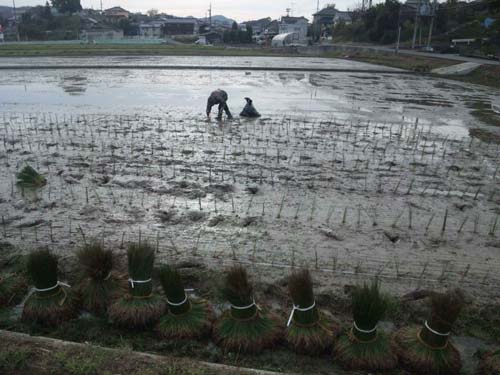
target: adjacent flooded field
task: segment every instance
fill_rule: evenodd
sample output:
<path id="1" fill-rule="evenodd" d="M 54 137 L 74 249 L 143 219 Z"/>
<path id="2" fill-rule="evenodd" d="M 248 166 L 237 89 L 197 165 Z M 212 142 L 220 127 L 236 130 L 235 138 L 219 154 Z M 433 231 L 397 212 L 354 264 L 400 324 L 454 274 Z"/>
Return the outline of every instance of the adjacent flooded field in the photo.
<path id="1" fill-rule="evenodd" d="M 119 69 L 5 70 L 0 77 L 0 210 L 2 214 L 0 240 L 31 246 L 48 245 L 62 255 L 69 255 L 84 241 L 96 236 L 119 249 L 129 241 L 147 240 L 158 248 L 159 260 L 198 261 L 215 267 L 237 261 L 256 267 L 263 281 L 271 282 L 288 273 L 291 267 L 306 266 L 313 270 L 322 289 L 330 290 L 374 276 L 382 277 L 385 287 L 398 294 L 421 287 L 459 285 L 481 298 L 498 298 L 500 233 L 499 145 L 491 135 L 500 133 L 494 122 L 481 122 L 473 112 L 485 107 L 489 112 L 499 95 L 491 89 L 416 75 L 368 72 L 372 65 L 340 60 L 259 58 L 204 59 L 188 58 L 162 58 L 157 64 L 232 64 L 243 67 L 238 71 L 154 69 Z M 204 111 L 208 94 L 219 87 L 229 92 L 231 109 L 236 116 L 245 104 L 243 97 L 251 97 L 263 117 L 257 120 L 206 121 Z M 17 188 L 14 175 L 28 163 L 47 177 L 49 184 L 37 192 Z M 252 71 L 255 66 L 312 68 L 346 66 L 363 70 L 358 73 L 299 71 Z M 3 60 L 2 65 L 23 64 L 95 64 L 94 59 Z"/>

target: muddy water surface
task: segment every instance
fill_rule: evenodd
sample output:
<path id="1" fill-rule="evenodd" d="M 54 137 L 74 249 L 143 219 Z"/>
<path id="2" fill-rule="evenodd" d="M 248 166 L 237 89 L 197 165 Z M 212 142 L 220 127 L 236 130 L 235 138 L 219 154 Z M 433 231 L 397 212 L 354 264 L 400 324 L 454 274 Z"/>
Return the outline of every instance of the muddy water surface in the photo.
<path id="1" fill-rule="evenodd" d="M 498 298 L 500 262 L 497 251 L 500 247 L 498 145 L 467 137 L 472 127 L 489 128 L 474 118 L 465 102 L 472 97 L 487 103 L 496 95 L 485 88 L 409 75 L 354 73 L 176 70 L 92 69 L 51 70 L 10 71 L 0 76 L 0 194 L 3 234 L 9 242 L 37 245 L 47 244 L 65 255 L 93 235 L 117 247 L 127 242 L 147 239 L 158 247 L 159 259 L 195 259 L 218 266 L 240 260 L 266 270 L 262 275 L 270 281 L 288 273 L 291 266 L 305 265 L 315 270 L 319 285 L 327 290 L 377 275 L 384 278 L 386 287 L 399 294 L 423 286 L 462 286 L 480 298 Z M 230 95 L 230 107 L 236 115 L 244 106 L 244 96 L 250 96 L 263 117 L 256 121 L 207 122 L 203 114 L 208 93 L 214 88 L 224 88 Z M 18 189 L 15 185 L 15 173 L 28 162 L 48 177 L 49 184 L 36 192 Z M 250 60 L 251 64 L 277 64 L 276 60 Z M 306 64 L 324 64 L 324 60 L 309 59 Z M 248 64 L 247 57 L 234 63 Z"/>

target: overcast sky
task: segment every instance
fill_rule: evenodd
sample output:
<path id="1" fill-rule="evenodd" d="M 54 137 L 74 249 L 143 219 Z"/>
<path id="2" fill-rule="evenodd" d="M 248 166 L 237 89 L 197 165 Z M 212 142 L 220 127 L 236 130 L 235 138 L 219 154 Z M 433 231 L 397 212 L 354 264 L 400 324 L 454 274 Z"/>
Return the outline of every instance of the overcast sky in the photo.
<path id="1" fill-rule="evenodd" d="M 273 18 L 278 18 L 286 13 L 286 8 L 292 8 L 294 16 L 304 16 L 310 19 L 312 14 L 316 11 L 317 4 L 317 0 L 212 0 L 213 15 L 217 15 L 221 14 L 239 21 L 262 18 L 269 16 Z M 103 0 L 103 5 L 104 9 L 119 5 L 132 12 L 146 12 L 148 9 L 155 8 L 163 12 L 180 16 L 194 16 L 200 18 L 205 17 L 211 0 Z M 354 8 L 362 0 L 320 0 L 320 8 L 329 3 L 335 3 L 340 10 L 345 10 Z M 16 6 L 39 5 L 45 4 L 45 0 L 15 0 Z M 89 8 L 100 9 L 100 0 L 81 0 L 83 8 Z M 0 0 L 0 5 L 12 6 L 12 0 Z M 381 0 L 374 0 L 375 3 Z"/>

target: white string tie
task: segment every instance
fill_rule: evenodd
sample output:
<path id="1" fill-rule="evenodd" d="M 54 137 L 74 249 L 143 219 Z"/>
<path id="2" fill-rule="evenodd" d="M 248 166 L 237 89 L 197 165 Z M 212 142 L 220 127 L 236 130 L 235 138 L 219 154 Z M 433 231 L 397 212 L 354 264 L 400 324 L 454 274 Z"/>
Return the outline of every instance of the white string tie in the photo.
<path id="1" fill-rule="evenodd" d="M 132 288 L 135 288 L 135 284 L 144 284 L 149 283 L 153 280 L 151 278 L 147 280 L 134 280 L 130 278 L 129 277 L 128 282 L 131 284 Z"/>
<path id="2" fill-rule="evenodd" d="M 289 327 L 292 322 L 295 312 L 295 311 L 306 312 L 311 310 L 315 308 L 316 307 L 316 303 L 314 300 L 314 303 L 310 306 L 306 308 L 300 308 L 299 306 L 293 305 L 293 308 L 290 315 L 289 319 L 287 323 L 287 327 Z"/>
<path id="3" fill-rule="evenodd" d="M 41 289 L 35 287 L 34 286 L 33 291 L 38 292 L 47 292 L 55 289 L 59 287 L 60 286 L 64 286 L 70 288 L 72 287 L 66 283 L 65 283 L 58 281 L 55 285 L 49 288 Z"/>
<path id="4" fill-rule="evenodd" d="M 64 286 L 70 288 L 72 287 L 69 284 L 58 281 L 54 286 L 49 288 L 41 289 L 35 287 L 31 288 L 31 289 L 27 295 L 23 300 L 20 305 L 24 305 L 29 298 L 36 292 L 45 292 L 53 290 L 60 286 Z"/>
<path id="5" fill-rule="evenodd" d="M 186 293 L 185 296 L 185 297 L 183 301 L 179 303 L 174 303 L 170 301 L 169 300 L 167 297 L 167 303 L 171 306 L 172 306 L 176 307 L 184 305 L 188 300 L 188 297 Z"/>
<path id="6" fill-rule="evenodd" d="M 439 333 L 441 332 L 436 331 L 429 326 L 427 321 L 425 321 L 425 326 L 428 330 L 434 334 L 438 335 L 439 336 L 446 337 L 450 335 L 451 333 L 452 332 L 443 333 Z"/>
<path id="7" fill-rule="evenodd" d="M 255 306 L 256 306 L 255 300 L 253 298 L 253 302 L 250 305 L 246 306 L 236 306 L 232 304 L 230 304 L 231 306 L 231 308 L 233 308 L 237 310 L 246 310 L 251 308 Z"/>
<path id="8" fill-rule="evenodd" d="M 373 332 L 377 331 L 378 325 L 374 325 L 376 326 L 374 328 L 370 330 L 366 330 L 360 329 L 357 325 L 355 321 L 353 323 L 354 328 L 358 331 L 365 334 L 375 333 Z"/>

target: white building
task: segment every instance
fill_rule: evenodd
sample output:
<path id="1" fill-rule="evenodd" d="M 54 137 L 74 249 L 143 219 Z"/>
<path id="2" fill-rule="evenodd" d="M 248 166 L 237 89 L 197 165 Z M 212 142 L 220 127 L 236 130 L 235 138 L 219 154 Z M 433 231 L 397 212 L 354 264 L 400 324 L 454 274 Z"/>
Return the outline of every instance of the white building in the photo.
<path id="1" fill-rule="evenodd" d="M 307 44 L 308 20 L 304 17 L 295 17 L 285 16 L 287 17 L 282 17 L 279 26 L 279 34 L 293 34 L 293 43 L 300 44 Z"/>

